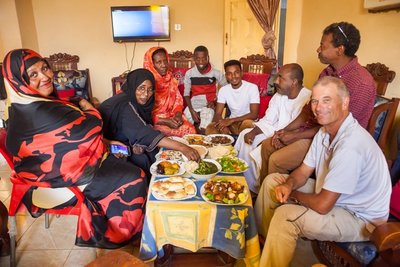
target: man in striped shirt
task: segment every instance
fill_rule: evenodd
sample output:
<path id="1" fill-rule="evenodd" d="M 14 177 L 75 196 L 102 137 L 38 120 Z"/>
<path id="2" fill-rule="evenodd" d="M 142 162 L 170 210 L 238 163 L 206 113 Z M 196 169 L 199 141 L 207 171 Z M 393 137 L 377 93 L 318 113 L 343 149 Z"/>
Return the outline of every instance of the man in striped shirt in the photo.
<path id="1" fill-rule="evenodd" d="M 194 51 L 194 58 L 195 66 L 186 72 L 184 80 L 184 97 L 187 107 L 184 112 L 185 115 L 191 123 L 195 125 L 198 131 L 204 131 L 207 125 L 211 122 L 214 115 L 215 106 L 216 102 L 217 88 L 226 84 L 226 80 L 224 74 L 210 65 L 208 50 L 205 46 L 197 46 Z"/>

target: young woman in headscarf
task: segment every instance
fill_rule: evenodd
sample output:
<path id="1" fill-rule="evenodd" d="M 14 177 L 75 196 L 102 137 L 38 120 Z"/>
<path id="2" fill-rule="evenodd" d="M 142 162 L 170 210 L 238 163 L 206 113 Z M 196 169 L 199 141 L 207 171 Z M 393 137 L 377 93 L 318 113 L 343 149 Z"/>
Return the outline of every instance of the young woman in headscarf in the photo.
<path id="1" fill-rule="evenodd" d="M 155 100 L 154 94 L 155 88 L 155 82 L 153 74 L 149 71 L 145 69 L 137 69 L 127 74 L 127 80 L 121 88 L 122 92 L 108 99 L 101 104 L 99 109 L 104 121 L 104 135 L 107 139 L 120 141 L 131 148 L 132 152 L 129 158 L 134 164 L 142 168 L 146 173 L 149 179 L 151 178 L 150 169 L 151 164 L 155 162 L 155 155 L 158 151 L 158 147 L 163 147 L 180 151 L 190 160 L 199 160 L 198 152 L 190 147 L 166 137 L 164 133 L 154 129 L 152 125 L 152 112 Z"/>
<path id="2" fill-rule="evenodd" d="M 27 49 L 19 49 L 9 52 L 5 57 L 2 68 L 10 104 L 8 108 L 8 122 L 6 147 L 13 156 L 14 170 L 11 175 L 11 181 L 32 185 L 23 198 L 23 203 L 34 218 L 40 216 L 45 210 L 34 205 L 32 197 L 35 187 L 50 187 L 55 188 L 73 186 L 86 185 L 83 192 L 85 199 L 78 220 L 76 239 L 76 245 L 106 248 L 115 248 L 120 247 L 140 237 L 143 223 L 147 187 L 143 173 L 135 164 L 107 155 L 102 136 L 102 120 L 99 112 L 83 99 L 76 105 L 58 98 L 53 85 L 53 73 L 45 59 L 35 52 Z M 57 207 L 72 205 L 77 199 L 73 199 Z"/>
<path id="3" fill-rule="evenodd" d="M 144 68 L 150 70 L 154 76 L 156 81 L 155 100 L 155 104 L 153 112 L 153 118 L 154 128 L 161 131 L 168 136 L 179 136 L 181 137 L 186 134 L 192 134 L 196 133 L 195 127 L 191 124 L 183 114 L 183 98 L 178 89 L 178 81 L 174 78 L 171 70 L 169 67 L 169 57 L 165 48 L 159 47 L 151 47 L 146 53 L 144 57 Z"/>

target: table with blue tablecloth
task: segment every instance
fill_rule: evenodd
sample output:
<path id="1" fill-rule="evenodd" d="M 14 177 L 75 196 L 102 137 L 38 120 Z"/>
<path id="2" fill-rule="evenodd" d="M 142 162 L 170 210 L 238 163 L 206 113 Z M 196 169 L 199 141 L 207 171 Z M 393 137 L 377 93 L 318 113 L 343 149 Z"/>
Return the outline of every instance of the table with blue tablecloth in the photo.
<path id="1" fill-rule="evenodd" d="M 161 178 L 153 177 L 150 186 L 142 235 L 140 251 L 140 258 L 145 261 L 151 261 L 164 255 L 163 245 L 169 244 L 195 252 L 204 247 L 212 247 L 228 254 L 232 257 L 238 259 L 243 259 L 247 266 L 258 266 L 260 257 L 260 249 L 251 197 L 242 205 L 218 205 L 204 201 L 200 193 L 200 188 L 206 181 L 198 181 L 194 180 L 197 188 L 197 192 L 196 196 L 190 199 L 175 201 L 162 201 L 155 199 L 151 192 L 151 184 Z M 244 176 L 222 176 L 223 178 L 236 181 L 242 184 L 246 184 Z"/>

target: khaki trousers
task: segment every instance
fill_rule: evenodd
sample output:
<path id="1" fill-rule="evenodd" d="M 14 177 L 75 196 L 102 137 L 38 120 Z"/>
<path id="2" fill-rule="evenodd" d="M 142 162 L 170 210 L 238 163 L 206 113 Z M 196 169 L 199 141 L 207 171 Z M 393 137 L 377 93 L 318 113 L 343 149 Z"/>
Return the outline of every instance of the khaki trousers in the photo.
<path id="1" fill-rule="evenodd" d="M 239 135 L 239 133 L 243 130 L 247 128 L 253 128 L 254 126 L 254 121 L 252 120 L 243 120 L 245 121 L 237 122 L 236 122 L 229 126 L 229 128 L 231 132 L 231 134 L 235 135 Z M 221 133 L 215 126 L 216 123 L 214 121 L 207 126 L 205 133 L 206 135 L 213 134 L 219 134 Z"/>
<path id="2" fill-rule="evenodd" d="M 267 238 L 263 249 L 260 262 L 260 266 L 267 267 L 282 267 L 289 266 L 295 251 L 297 239 L 303 237 L 313 240 L 315 239 L 325 241 L 327 240 L 340 242 L 363 241 L 368 240 L 370 235 L 367 229 L 366 222 L 356 216 L 352 212 L 340 207 L 334 207 L 327 215 L 322 215 L 304 206 L 293 204 L 286 204 L 282 205 L 276 201 L 274 189 L 278 183 L 272 178 L 278 174 L 272 174 L 267 176 L 261 188 L 255 204 L 255 213 L 256 221 L 259 233 Z M 314 180 L 309 179 L 305 185 L 297 190 L 304 192 L 314 192 Z"/>
<path id="3" fill-rule="evenodd" d="M 261 146 L 261 153 L 262 163 L 260 173 L 260 185 L 268 174 L 275 173 L 287 174 L 296 168 L 301 165 L 307 153 L 313 139 L 301 139 L 278 150 L 273 147 L 271 142 L 272 138 L 268 138 L 262 142 Z"/>

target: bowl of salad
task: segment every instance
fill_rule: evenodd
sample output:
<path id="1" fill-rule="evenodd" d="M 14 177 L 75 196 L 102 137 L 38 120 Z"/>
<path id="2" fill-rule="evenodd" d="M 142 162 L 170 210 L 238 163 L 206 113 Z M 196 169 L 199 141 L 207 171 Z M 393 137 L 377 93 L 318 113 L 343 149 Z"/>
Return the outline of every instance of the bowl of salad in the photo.
<path id="1" fill-rule="evenodd" d="M 221 165 L 222 171 L 221 169 L 221 173 L 230 174 L 237 174 L 245 172 L 249 168 L 247 163 L 243 160 L 237 157 L 228 156 L 224 156 L 222 157 L 217 159 L 217 162 Z"/>
<path id="2" fill-rule="evenodd" d="M 204 159 L 197 162 L 193 161 L 189 161 L 185 163 L 185 168 L 188 173 L 194 178 L 200 180 L 207 180 L 213 177 L 219 172 L 222 170 L 221 166 L 217 161 L 210 159 Z"/>

